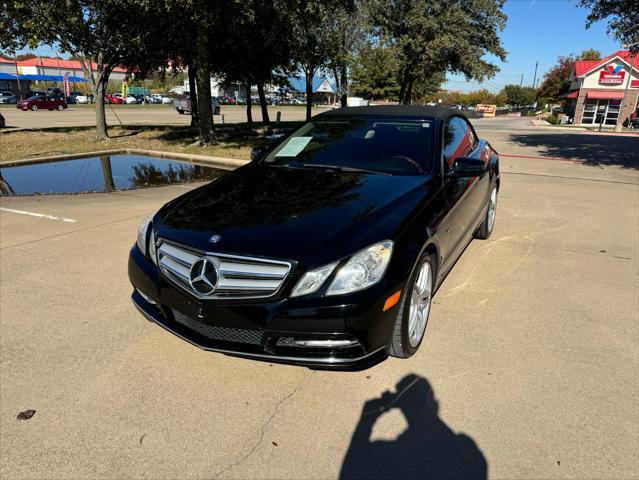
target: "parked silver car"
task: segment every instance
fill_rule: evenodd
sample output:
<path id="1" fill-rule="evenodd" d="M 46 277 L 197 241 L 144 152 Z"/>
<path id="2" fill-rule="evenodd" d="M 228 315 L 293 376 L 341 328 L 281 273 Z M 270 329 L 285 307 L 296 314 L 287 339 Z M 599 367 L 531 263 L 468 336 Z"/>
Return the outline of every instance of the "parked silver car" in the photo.
<path id="1" fill-rule="evenodd" d="M 181 114 L 190 114 L 191 108 L 190 96 L 187 93 L 185 96 L 178 98 L 173 101 L 173 105 L 177 112 Z M 220 115 L 220 104 L 215 98 L 211 98 L 213 115 Z"/>
<path id="2" fill-rule="evenodd" d="M 0 104 L 16 104 L 17 102 L 17 97 L 10 91 L 0 91 Z"/>

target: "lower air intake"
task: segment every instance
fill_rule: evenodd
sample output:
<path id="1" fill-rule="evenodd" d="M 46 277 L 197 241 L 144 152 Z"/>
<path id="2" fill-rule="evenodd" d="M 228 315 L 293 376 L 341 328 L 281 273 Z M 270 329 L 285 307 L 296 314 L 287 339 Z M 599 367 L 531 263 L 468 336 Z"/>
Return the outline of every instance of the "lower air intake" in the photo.
<path id="1" fill-rule="evenodd" d="M 211 326 L 192 318 L 177 311 L 172 310 L 175 321 L 203 336 L 212 340 L 219 341 L 255 345 L 260 345 L 264 331 L 258 329 L 254 330 L 215 326 Z"/>

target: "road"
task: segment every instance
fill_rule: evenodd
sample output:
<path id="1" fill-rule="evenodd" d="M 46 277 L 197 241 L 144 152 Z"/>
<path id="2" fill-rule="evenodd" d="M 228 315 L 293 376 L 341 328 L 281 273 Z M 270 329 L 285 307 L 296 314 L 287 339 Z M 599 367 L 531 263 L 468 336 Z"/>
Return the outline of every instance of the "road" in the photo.
<path id="1" fill-rule="evenodd" d="M 2 198 L 0 214 L 0 478 L 336 478 L 374 467 L 379 478 L 410 470 L 406 477 L 425 478 L 438 465 L 455 472 L 463 458 L 479 478 L 486 470 L 490 478 L 635 478 L 639 477 L 637 433 L 639 426 L 639 328 L 637 286 L 639 254 L 639 158 L 615 146 L 625 138 L 553 133 L 531 145 L 532 129 L 516 121 L 500 140 L 500 149 L 535 158 L 502 157 L 502 180 L 495 231 L 489 241 L 473 241 L 436 294 L 425 339 L 417 355 L 407 360 L 392 359 L 363 372 L 337 373 L 263 363 L 203 352 L 144 320 L 131 304 L 125 261 L 140 219 L 194 186 L 174 186 L 116 193 Z M 551 160 L 535 157 L 562 148 L 578 160 Z M 16 420 L 17 413 L 31 408 L 37 412 L 29 421 Z M 598 150 L 612 152 L 604 165 L 593 160 Z M 484 128 L 497 130 L 509 127 L 506 119 Z M 58 219 L 29 216 L 14 211 L 48 214 Z"/>
<path id="2" fill-rule="evenodd" d="M 15 106 L 8 106 L 0 108 L 8 126 L 22 128 L 85 126 L 95 125 L 95 111 L 93 106 L 72 106 L 62 112 L 54 111 L 39 111 L 35 112 L 18 110 Z M 114 105 L 106 105 L 107 124 L 115 126 L 120 125 L 160 124 L 171 125 L 190 125 L 190 115 L 180 115 L 172 106 Z M 270 106 L 269 111 L 270 119 L 275 120 L 278 111 L 282 112 L 282 121 L 305 120 L 305 107 Z M 221 112 L 224 116 L 224 122 L 229 123 L 246 122 L 246 106 L 221 106 Z M 261 111 L 259 107 L 253 107 L 252 111 L 254 120 L 261 121 Z M 214 116 L 214 122 L 222 122 L 222 116 Z M 313 114 L 323 110 L 323 108 L 313 109 Z"/>

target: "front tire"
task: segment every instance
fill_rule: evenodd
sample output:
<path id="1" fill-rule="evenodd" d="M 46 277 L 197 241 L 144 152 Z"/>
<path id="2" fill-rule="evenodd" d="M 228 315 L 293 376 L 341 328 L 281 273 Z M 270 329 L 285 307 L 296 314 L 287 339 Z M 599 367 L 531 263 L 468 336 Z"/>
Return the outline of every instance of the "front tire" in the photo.
<path id="1" fill-rule="evenodd" d="M 497 186 L 494 186 L 488 201 L 488 206 L 485 218 L 474 236 L 479 239 L 488 239 L 491 235 L 493 229 L 496 216 L 497 198 Z"/>
<path id="2" fill-rule="evenodd" d="M 57 109 L 59 110 L 57 111 L 62 111 L 64 110 L 64 106 L 62 105 L 58 105 Z"/>
<path id="3" fill-rule="evenodd" d="M 35 112 L 36 110 L 37 112 L 38 108 L 36 105 L 32 105 L 31 108 L 31 110 Z"/>
<path id="4" fill-rule="evenodd" d="M 399 358 L 409 358 L 417 351 L 423 339 L 429 316 L 435 282 L 434 260 L 429 254 L 425 253 L 420 258 L 415 269 L 409 279 L 403 295 L 390 344 L 390 355 Z"/>

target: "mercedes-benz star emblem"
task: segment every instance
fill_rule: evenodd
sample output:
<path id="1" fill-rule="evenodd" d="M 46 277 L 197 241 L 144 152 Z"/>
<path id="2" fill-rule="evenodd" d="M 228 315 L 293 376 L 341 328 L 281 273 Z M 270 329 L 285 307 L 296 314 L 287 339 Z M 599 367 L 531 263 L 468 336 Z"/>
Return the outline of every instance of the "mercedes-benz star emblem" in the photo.
<path id="1" fill-rule="evenodd" d="M 217 234 L 213 234 L 209 239 L 209 242 L 213 244 L 218 243 L 221 239 L 222 238 L 221 235 Z"/>
<path id="2" fill-rule="evenodd" d="M 218 276 L 215 265 L 209 258 L 200 258 L 191 266 L 189 278 L 189 282 L 194 291 L 200 294 L 205 295 L 211 294 L 215 290 Z"/>

